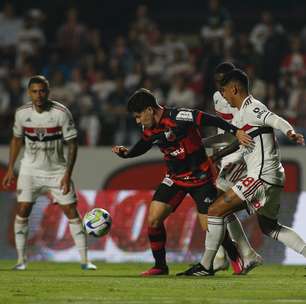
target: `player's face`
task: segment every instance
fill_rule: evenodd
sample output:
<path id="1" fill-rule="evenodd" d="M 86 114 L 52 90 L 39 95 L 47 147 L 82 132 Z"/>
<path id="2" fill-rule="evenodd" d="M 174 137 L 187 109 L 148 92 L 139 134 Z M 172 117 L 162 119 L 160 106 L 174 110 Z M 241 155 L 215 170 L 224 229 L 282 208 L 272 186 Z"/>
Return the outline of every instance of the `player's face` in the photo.
<path id="1" fill-rule="evenodd" d="M 145 130 L 153 127 L 154 123 L 154 112 L 152 108 L 150 107 L 149 107 L 147 108 L 141 112 L 135 112 L 133 115 L 135 119 L 137 124 L 141 124 Z"/>
<path id="2" fill-rule="evenodd" d="M 235 93 L 237 89 L 236 89 L 235 85 L 231 82 L 221 88 L 221 91 L 222 95 L 226 100 L 233 108 L 234 105 L 234 101 L 236 93 Z"/>
<path id="3" fill-rule="evenodd" d="M 48 99 L 49 92 L 48 88 L 45 84 L 41 83 L 33 83 L 28 89 L 28 94 L 32 101 L 32 102 L 35 106 L 40 108 L 41 107 L 45 104 Z"/>

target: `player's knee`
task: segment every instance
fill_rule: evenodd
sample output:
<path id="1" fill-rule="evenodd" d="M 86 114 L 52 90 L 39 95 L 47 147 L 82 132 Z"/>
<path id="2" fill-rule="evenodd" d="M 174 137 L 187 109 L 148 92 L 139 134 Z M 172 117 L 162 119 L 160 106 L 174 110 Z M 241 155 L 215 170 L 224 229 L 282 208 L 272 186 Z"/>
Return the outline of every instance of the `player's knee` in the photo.
<path id="1" fill-rule="evenodd" d="M 17 215 L 22 218 L 28 218 L 31 212 L 32 208 L 32 206 L 27 204 L 28 205 L 19 204 L 17 210 Z"/>
<path id="2" fill-rule="evenodd" d="M 220 217 L 224 215 L 222 210 L 217 204 L 213 204 L 209 207 L 208 212 L 208 216 L 211 216 Z"/>
<path id="3" fill-rule="evenodd" d="M 148 226 L 152 228 L 157 228 L 161 226 L 163 222 L 162 218 L 158 216 L 154 215 L 149 215 L 148 220 Z"/>
<path id="4" fill-rule="evenodd" d="M 276 231 L 278 231 L 279 227 L 277 220 L 270 219 L 265 217 L 261 215 L 258 215 L 258 220 L 259 226 L 262 232 L 263 233 L 268 236 L 273 237 Z"/>
<path id="5" fill-rule="evenodd" d="M 79 218 L 79 214 L 75 204 L 71 204 L 67 205 L 62 205 L 61 207 L 63 211 L 67 217 L 68 219 L 72 219 Z"/>

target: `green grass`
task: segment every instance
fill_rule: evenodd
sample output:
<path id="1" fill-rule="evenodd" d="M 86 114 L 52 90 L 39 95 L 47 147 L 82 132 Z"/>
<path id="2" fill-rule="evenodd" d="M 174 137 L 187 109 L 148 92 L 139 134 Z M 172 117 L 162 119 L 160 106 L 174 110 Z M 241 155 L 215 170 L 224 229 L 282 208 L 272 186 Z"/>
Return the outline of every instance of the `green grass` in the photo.
<path id="1" fill-rule="evenodd" d="M 280 303 L 284 304 L 291 303 L 306 303 L 306 269 L 301 266 L 281 266 L 277 265 L 260 267 L 254 270 L 246 276 L 234 276 L 229 272 L 218 273 L 215 277 L 206 278 L 180 277 L 175 277 L 175 273 L 184 270 L 187 265 L 183 264 L 170 264 L 171 275 L 164 277 L 153 277 L 145 278 L 139 277 L 139 273 L 150 266 L 146 264 L 119 264 L 97 263 L 99 269 L 95 271 L 81 271 L 77 263 L 59 263 L 37 262 L 30 263 L 28 269 L 22 272 L 13 271 L 9 270 L 15 261 L 1 261 L 0 262 L 0 304 L 17 303 L 54 303 L 58 304 L 65 303 L 97 303 L 128 304 L 141 303 L 145 304 L 212 303 L 229 304 L 250 303 Z"/>

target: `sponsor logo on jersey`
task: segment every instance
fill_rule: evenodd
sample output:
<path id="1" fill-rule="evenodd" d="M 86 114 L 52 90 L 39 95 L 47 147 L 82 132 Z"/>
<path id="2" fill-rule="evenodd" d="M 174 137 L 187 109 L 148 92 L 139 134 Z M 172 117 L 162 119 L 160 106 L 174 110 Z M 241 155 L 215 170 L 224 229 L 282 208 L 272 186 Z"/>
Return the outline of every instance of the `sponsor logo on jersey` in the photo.
<path id="1" fill-rule="evenodd" d="M 260 110 L 261 109 L 257 107 L 253 109 L 253 112 L 257 114 L 258 115 L 256 115 L 258 119 L 262 119 L 260 118 L 264 115 L 263 114 L 267 113 L 267 110 L 266 109 Z"/>
<path id="2" fill-rule="evenodd" d="M 169 154 L 173 156 L 177 156 L 183 154 L 184 154 L 185 151 L 183 147 L 180 148 L 170 153 Z"/>
<path id="3" fill-rule="evenodd" d="M 47 132 L 48 131 L 44 128 L 37 128 L 36 127 L 35 132 L 39 140 L 43 140 L 43 139 L 45 136 Z"/>
<path id="4" fill-rule="evenodd" d="M 177 114 L 176 118 L 177 120 L 188 121 L 193 121 L 193 119 L 192 112 L 188 111 L 181 111 Z"/>
<path id="5" fill-rule="evenodd" d="M 170 179 L 171 178 L 165 177 L 162 182 L 162 184 L 164 184 L 170 187 L 175 183 Z"/>

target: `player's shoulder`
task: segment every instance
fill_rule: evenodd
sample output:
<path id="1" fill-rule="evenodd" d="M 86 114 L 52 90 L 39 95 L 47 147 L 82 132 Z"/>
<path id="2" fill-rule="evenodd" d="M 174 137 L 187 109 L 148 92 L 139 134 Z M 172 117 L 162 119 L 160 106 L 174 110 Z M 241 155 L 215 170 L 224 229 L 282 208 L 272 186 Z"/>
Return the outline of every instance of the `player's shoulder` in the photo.
<path id="1" fill-rule="evenodd" d="M 27 110 L 27 111 L 32 110 L 32 102 L 29 102 L 21 106 L 16 109 L 16 115 L 17 113 L 19 114 Z"/>
<path id="2" fill-rule="evenodd" d="M 242 106 L 243 111 L 248 112 L 258 112 L 262 109 L 267 110 L 266 104 L 265 106 L 262 102 L 261 102 L 252 96 L 248 96 L 246 100 L 244 102 Z"/>
<path id="3" fill-rule="evenodd" d="M 220 92 L 221 91 L 215 91 L 213 95 L 213 100 L 215 104 L 221 101 L 222 101 L 223 98 Z"/>
<path id="4" fill-rule="evenodd" d="M 48 101 L 50 102 L 51 109 L 59 113 L 60 114 L 66 114 L 71 115 L 70 111 L 69 110 L 66 106 L 59 102 L 57 101 L 52 100 Z"/>
<path id="5" fill-rule="evenodd" d="M 172 108 L 169 114 L 170 118 L 176 121 L 194 121 L 194 114 L 195 114 L 197 110 L 188 108 Z"/>

